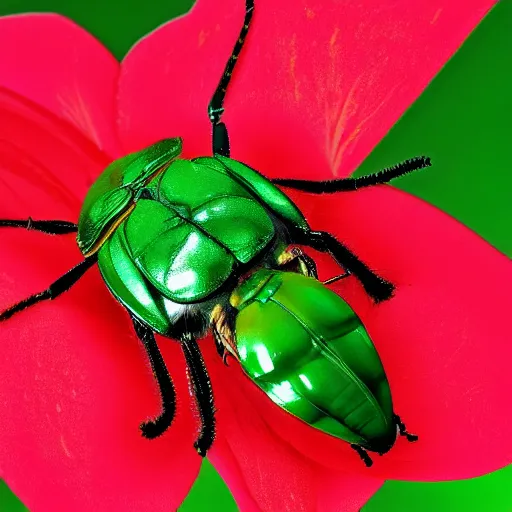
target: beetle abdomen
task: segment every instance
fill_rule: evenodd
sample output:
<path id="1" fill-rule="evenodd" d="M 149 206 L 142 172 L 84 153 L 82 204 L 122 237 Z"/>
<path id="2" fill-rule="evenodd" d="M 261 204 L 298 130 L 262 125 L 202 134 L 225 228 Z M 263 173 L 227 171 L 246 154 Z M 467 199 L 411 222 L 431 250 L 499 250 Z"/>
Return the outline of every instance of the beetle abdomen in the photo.
<path id="1" fill-rule="evenodd" d="M 347 303 L 316 280 L 297 274 L 263 270 L 256 273 L 232 294 L 232 302 L 240 310 L 236 320 L 236 341 L 241 363 L 245 371 L 271 399 L 286 410 L 314 427 L 351 443 L 355 443 L 374 451 L 385 452 L 392 446 L 396 435 L 390 390 L 380 359 L 364 326 Z"/>

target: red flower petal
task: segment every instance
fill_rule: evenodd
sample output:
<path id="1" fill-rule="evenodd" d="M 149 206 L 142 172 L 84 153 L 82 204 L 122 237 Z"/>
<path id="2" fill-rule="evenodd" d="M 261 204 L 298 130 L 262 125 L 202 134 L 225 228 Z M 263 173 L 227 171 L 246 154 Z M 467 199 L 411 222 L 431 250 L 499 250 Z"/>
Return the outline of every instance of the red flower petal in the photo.
<path id="1" fill-rule="evenodd" d="M 2 325 L 1 389 L 0 458 L 3 477 L 30 510 L 166 511 L 176 509 L 184 499 L 199 471 L 200 460 L 193 448 L 195 419 L 191 413 L 183 359 L 178 348 L 167 339 L 161 345 L 179 397 L 177 417 L 172 427 L 161 439 L 145 441 L 137 428 L 142 421 L 159 413 L 160 401 L 148 361 L 122 310 L 107 293 L 97 271 L 93 270 L 74 288 L 52 303 L 45 303 L 23 312 Z M 52 254 L 45 245 L 31 238 L 20 243 L 16 251 L 1 249 L 2 288 L 15 283 L 7 304 L 41 289 L 64 270 L 41 265 L 40 273 L 35 272 L 36 256 L 30 257 L 29 253 Z M 31 283 L 22 283 L 23 272 L 31 274 Z M 58 249 L 70 255 L 63 242 Z"/>
<path id="2" fill-rule="evenodd" d="M 2 475 L 14 491 L 31 510 L 167 510 L 176 508 L 184 498 L 198 472 L 200 460 L 193 448 L 195 418 L 191 414 L 183 358 L 177 345 L 167 340 L 162 348 L 180 396 L 179 411 L 173 428 L 160 439 L 150 442 L 141 437 L 138 428 L 140 422 L 159 412 L 160 403 L 155 383 L 143 350 L 134 335 L 126 314 L 107 292 L 95 268 L 90 271 L 74 288 L 55 301 L 37 305 L 1 324 L 0 395 L 0 463 Z M 110 160 L 74 126 L 12 92 L 0 87 L 0 218 L 35 218 L 76 220 L 81 201 L 92 176 L 96 176 Z M 82 259 L 72 235 L 55 237 L 18 229 L 0 229 L 0 309 L 43 289 L 72 266 Z"/>
<path id="3" fill-rule="evenodd" d="M 254 403 L 246 392 L 245 383 L 239 386 L 239 382 L 246 381 L 237 366 L 224 367 L 209 339 L 202 348 L 208 360 L 208 367 L 212 376 L 216 401 L 218 433 L 209 457 L 229 487 L 240 509 L 245 512 L 272 512 L 280 510 L 335 512 L 357 512 L 383 483 L 382 479 L 349 474 L 325 468 L 303 456 L 275 434 L 268 424 L 265 417 L 254 413 Z"/>
<path id="4" fill-rule="evenodd" d="M 93 180 L 110 161 L 110 157 L 101 151 L 69 123 L 58 118 L 45 109 L 7 89 L 0 87 L 0 164 L 1 168 L 0 183 L 2 190 L 2 218 L 24 218 L 28 217 L 77 221 L 81 203 Z M 3 244 L 7 243 L 4 237 L 7 232 L 2 231 Z"/>
<path id="5" fill-rule="evenodd" d="M 424 0 L 419 2 L 403 0 L 385 4 L 372 1 L 355 2 L 328 0 L 309 2 L 257 0 L 253 26 L 228 92 L 225 119 L 230 131 L 233 157 L 244 161 L 267 174 L 271 172 L 282 177 L 324 177 L 350 174 L 362 161 L 415 99 L 492 5 L 495 0 L 472 0 L 462 9 L 454 2 Z M 190 14 L 165 25 L 136 45 L 122 63 L 119 94 L 120 134 L 126 149 L 133 150 L 163 137 L 183 136 L 186 156 L 195 156 L 212 152 L 207 107 L 241 27 L 244 3 L 240 0 L 219 3 L 213 0 L 199 0 Z"/>
<path id="6" fill-rule="evenodd" d="M 390 479 L 421 480 L 459 479 L 477 476 L 498 469 L 512 462 L 512 441 L 505 427 L 510 421 L 510 412 L 506 405 L 511 392 L 508 370 L 512 354 L 508 325 L 508 313 L 512 305 L 508 290 L 512 283 L 512 274 L 510 261 L 472 232 L 442 212 L 407 194 L 383 186 L 356 192 L 317 197 L 300 194 L 293 195 L 314 228 L 332 231 L 379 273 L 397 285 L 396 297 L 377 306 L 373 305 L 355 279 L 350 277 L 335 288 L 355 308 L 370 332 L 381 357 L 390 382 L 396 411 L 412 431 L 421 437 L 414 445 L 400 439 L 390 452 L 382 457 L 374 456 L 374 467 L 367 469 L 348 445 L 316 431 L 279 409 L 247 379 L 232 371 L 229 388 L 216 387 L 217 394 L 230 394 L 239 387 L 249 407 L 245 412 L 244 426 L 263 421 L 281 440 L 317 462 L 335 470 L 352 471 L 368 476 Z M 337 275 L 340 269 L 323 258 L 320 268 L 322 279 Z M 253 454 L 263 450 L 261 444 L 246 436 Z"/>
<path id="7" fill-rule="evenodd" d="M 0 86 L 8 88 L 48 109 L 62 119 L 69 121 L 100 148 L 111 155 L 119 156 L 119 148 L 115 128 L 114 98 L 119 70 L 119 64 L 106 48 L 82 28 L 64 17 L 54 14 L 32 14 L 0 17 L 0 46 L 3 50 L 0 54 Z"/>

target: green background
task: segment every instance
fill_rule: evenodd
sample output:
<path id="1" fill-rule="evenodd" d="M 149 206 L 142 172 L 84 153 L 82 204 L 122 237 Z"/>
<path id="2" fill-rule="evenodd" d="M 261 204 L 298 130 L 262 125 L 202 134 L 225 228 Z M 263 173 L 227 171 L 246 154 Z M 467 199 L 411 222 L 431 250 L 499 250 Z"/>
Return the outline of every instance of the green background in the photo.
<path id="1" fill-rule="evenodd" d="M 432 203 L 454 216 L 508 255 L 512 255 L 511 216 L 510 204 L 512 180 L 509 152 L 512 116 L 512 0 L 502 0 L 474 32 L 458 52 L 357 171 L 360 175 L 405 159 L 415 154 L 426 154 L 432 157 L 435 166 L 425 172 L 417 173 L 400 180 L 396 186 Z M 189 0 L 176 0 L 156 3 L 149 8 L 147 0 L 90 0 L 86 2 L 75 0 L 0 0 L 0 15 L 22 12 L 41 11 L 59 12 L 73 19 L 101 40 L 120 60 L 136 40 L 162 23 L 188 10 L 193 2 Z M 443 483 L 419 483 L 387 482 L 364 508 L 364 512 L 455 511 L 512 512 L 512 471 L 511 467 L 474 480 Z M 211 465 L 205 460 L 199 477 L 179 512 L 193 512 L 203 510 L 229 512 L 238 510 L 228 490 Z M 0 511 L 26 511 L 5 485 L 0 482 Z"/>

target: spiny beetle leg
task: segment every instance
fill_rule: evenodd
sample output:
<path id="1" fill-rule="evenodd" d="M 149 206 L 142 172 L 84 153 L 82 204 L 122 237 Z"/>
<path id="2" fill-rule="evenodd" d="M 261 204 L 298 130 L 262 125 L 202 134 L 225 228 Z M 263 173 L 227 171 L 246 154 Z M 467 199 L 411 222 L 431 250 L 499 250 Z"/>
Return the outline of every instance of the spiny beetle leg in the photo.
<path id="1" fill-rule="evenodd" d="M 140 429 L 144 437 L 148 439 L 153 439 L 163 434 L 170 426 L 175 416 L 176 404 L 176 397 L 174 387 L 170 376 L 157 344 L 153 331 L 139 320 L 135 316 L 131 315 L 132 320 L 136 334 L 143 345 L 149 358 L 153 373 L 157 380 L 159 388 L 162 404 L 162 412 L 156 419 L 145 422 L 140 425 Z"/>
<path id="2" fill-rule="evenodd" d="M 0 219 L 0 227 L 6 227 L 23 228 L 30 230 L 42 232 L 47 234 L 56 235 L 68 234 L 70 233 L 77 232 L 78 228 L 76 224 L 66 221 L 58 220 L 34 220 L 29 217 L 26 219 L 19 220 L 11 219 Z"/>
<path id="3" fill-rule="evenodd" d="M 365 449 L 360 446 L 356 444 L 351 444 L 350 446 L 358 453 L 360 457 L 367 467 L 371 467 L 373 465 L 373 461 L 372 460 Z"/>
<path id="4" fill-rule="evenodd" d="M 372 174 L 356 178 L 348 178 L 320 181 L 315 181 L 295 179 L 272 179 L 272 183 L 282 186 L 311 193 L 319 194 L 352 191 L 362 188 L 387 183 L 394 179 L 414 171 L 431 166 L 430 158 L 423 156 L 418 156 Z"/>
<path id="5" fill-rule="evenodd" d="M 210 379 L 203 359 L 200 350 L 194 337 L 186 332 L 181 338 L 181 344 L 189 372 L 188 373 L 191 385 L 198 409 L 201 421 L 201 428 L 199 436 L 194 445 L 198 453 L 201 457 L 205 456 L 212 445 L 215 437 L 215 415 L 213 393 Z"/>
<path id="6" fill-rule="evenodd" d="M 208 106 L 208 116 L 212 125 L 212 145 L 213 153 L 229 157 L 230 153 L 228 133 L 224 123 L 221 123 L 221 118 L 224 111 L 223 105 L 228 86 L 239 55 L 243 47 L 250 25 L 253 14 L 254 6 L 254 0 L 246 0 L 245 15 L 243 24 L 238 37 L 220 80 Z"/>
<path id="7" fill-rule="evenodd" d="M 394 289 L 393 284 L 385 280 L 376 274 L 352 252 L 331 234 L 327 232 L 317 231 L 296 231 L 294 235 L 298 238 L 293 242 L 309 246 L 321 252 L 329 252 L 336 262 L 347 271 L 357 277 L 370 297 L 377 303 L 388 299 L 392 296 Z"/>
<path id="8" fill-rule="evenodd" d="M 401 419 L 398 415 L 394 414 L 393 418 L 395 422 L 398 427 L 400 436 L 402 436 L 406 437 L 407 441 L 411 442 L 415 442 L 418 441 L 419 437 L 417 435 L 409 433 L 406 428 L 405 424 L 401 421 Z"/>
<path id="9" fill-rule="evenodd" d="M 30 296 L 0 313 L 0 321 L 7 320 L 15 314 L 23 310 L 44 300 L 52 300 L 71 288 L 85 273 L 90 268 L 97 262 L 97 256 L 91 256 L 84 260 L 60 277 L 45 290 Z"/>

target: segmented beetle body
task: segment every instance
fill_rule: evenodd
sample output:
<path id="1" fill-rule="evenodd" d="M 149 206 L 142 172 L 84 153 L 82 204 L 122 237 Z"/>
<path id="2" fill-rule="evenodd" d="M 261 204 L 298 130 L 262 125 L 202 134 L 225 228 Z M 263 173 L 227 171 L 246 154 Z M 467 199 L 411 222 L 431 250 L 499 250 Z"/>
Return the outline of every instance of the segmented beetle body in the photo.
<path id="1" fill-rule="evenodd" d="M 284 193 L 257 172 L 237 161 L 221 156 L 185 160 L 177 158 L 181 151 L 181 139 L 169 139 L 112 163 L 96 181 L 85 200 L 79 220 L 77 242 L 86 256 L 98 252 L 98 264 L 104 280 L 115 297 L 135 315 L 157 332 L 166 335 L 170 333 L 179 316 L 192 313 L 186 305 L 202 304 L 216 293 L 229 279 L 236 284 L 238 277 L 252 267 L 252 262 L 271 245 L 275 248 L 268 256 L 277 266 L 277 259 L 288 243 L 275 227 L 283 219 L 301 228 L 309 227 L 303 215 Z"/>
<path id="2" fill-rule="evenodd" d="M 394 420 L 390 388 L 381 361 L 363 324 L 346 302 L 315 279 L 294 273 L 262 269 L 256 272 L 233 293 L 230 301 L 239 311 L 236 318 L 236 345 L 241 365 L 254 382 L 277 404 L 309 424 L 327 433 L 376 452 L 385 453 L 390 449 L 396 439 L 396 424 Z"/>
<path id="3" fill-rule="evenodd" d="M 159 333 L 180 342 L 202 425 L 194 448 L 204 457 L 215 439 L 214 395 L 207 370 L 196 340 L 210 329 L 223 360 L 230 354 L 238 360 L 248 377 L 279 406 L 315 428 L 350 443 L 367 465 L 372 465 L 366 450 L 384 453 L 392 447 L 398 433 L 411 441 L 416 440 L 393 411 L 390 388 L 382 365 L 367 330 L 349 305 L 324 284 L 353 275 L 376 303 L 391 298 L 395 286 L 379 276 L 329 232 L 313 230 L 297 207 L 276 185 L 318 194 L 342 192 L 389 182 L 393 178 L 430 165 L 429 158 L 419 157 L 369 176 L 316 182 L 291 179 L 268 179 L 252 168 L 231 158 L 228 131 L 221 119 L 226 92 L 251 23 L 255 0 L 245 0 L 245 21 L 207 110 L 212 125 L 212 155 L 187 160 L 180 158 L 183 140 L 171 137 L 113 162 L 100 175 L 87 194 L 77 224 L 65 220 L 0 219 L 0 227 L 30 229 L 53 235 L 77 233 L 77 243 L 85 259 L 45 289 L 0 312 L 0 322 L 39 302 L 57 297 L 76 283 L 97 262 L 106 286 L 130 314 L 136 333 L 146 351 L 161 393 L 162 410 L 158 417 L 141 425 L 142 434 L 149 439 L 162 435 L 172 424 L 176 406 L 175 390 L 153 334 Z M 344 272 L 323 283 L 318 281 L 315 263 L 298 245 L 329 253 Z"/>

